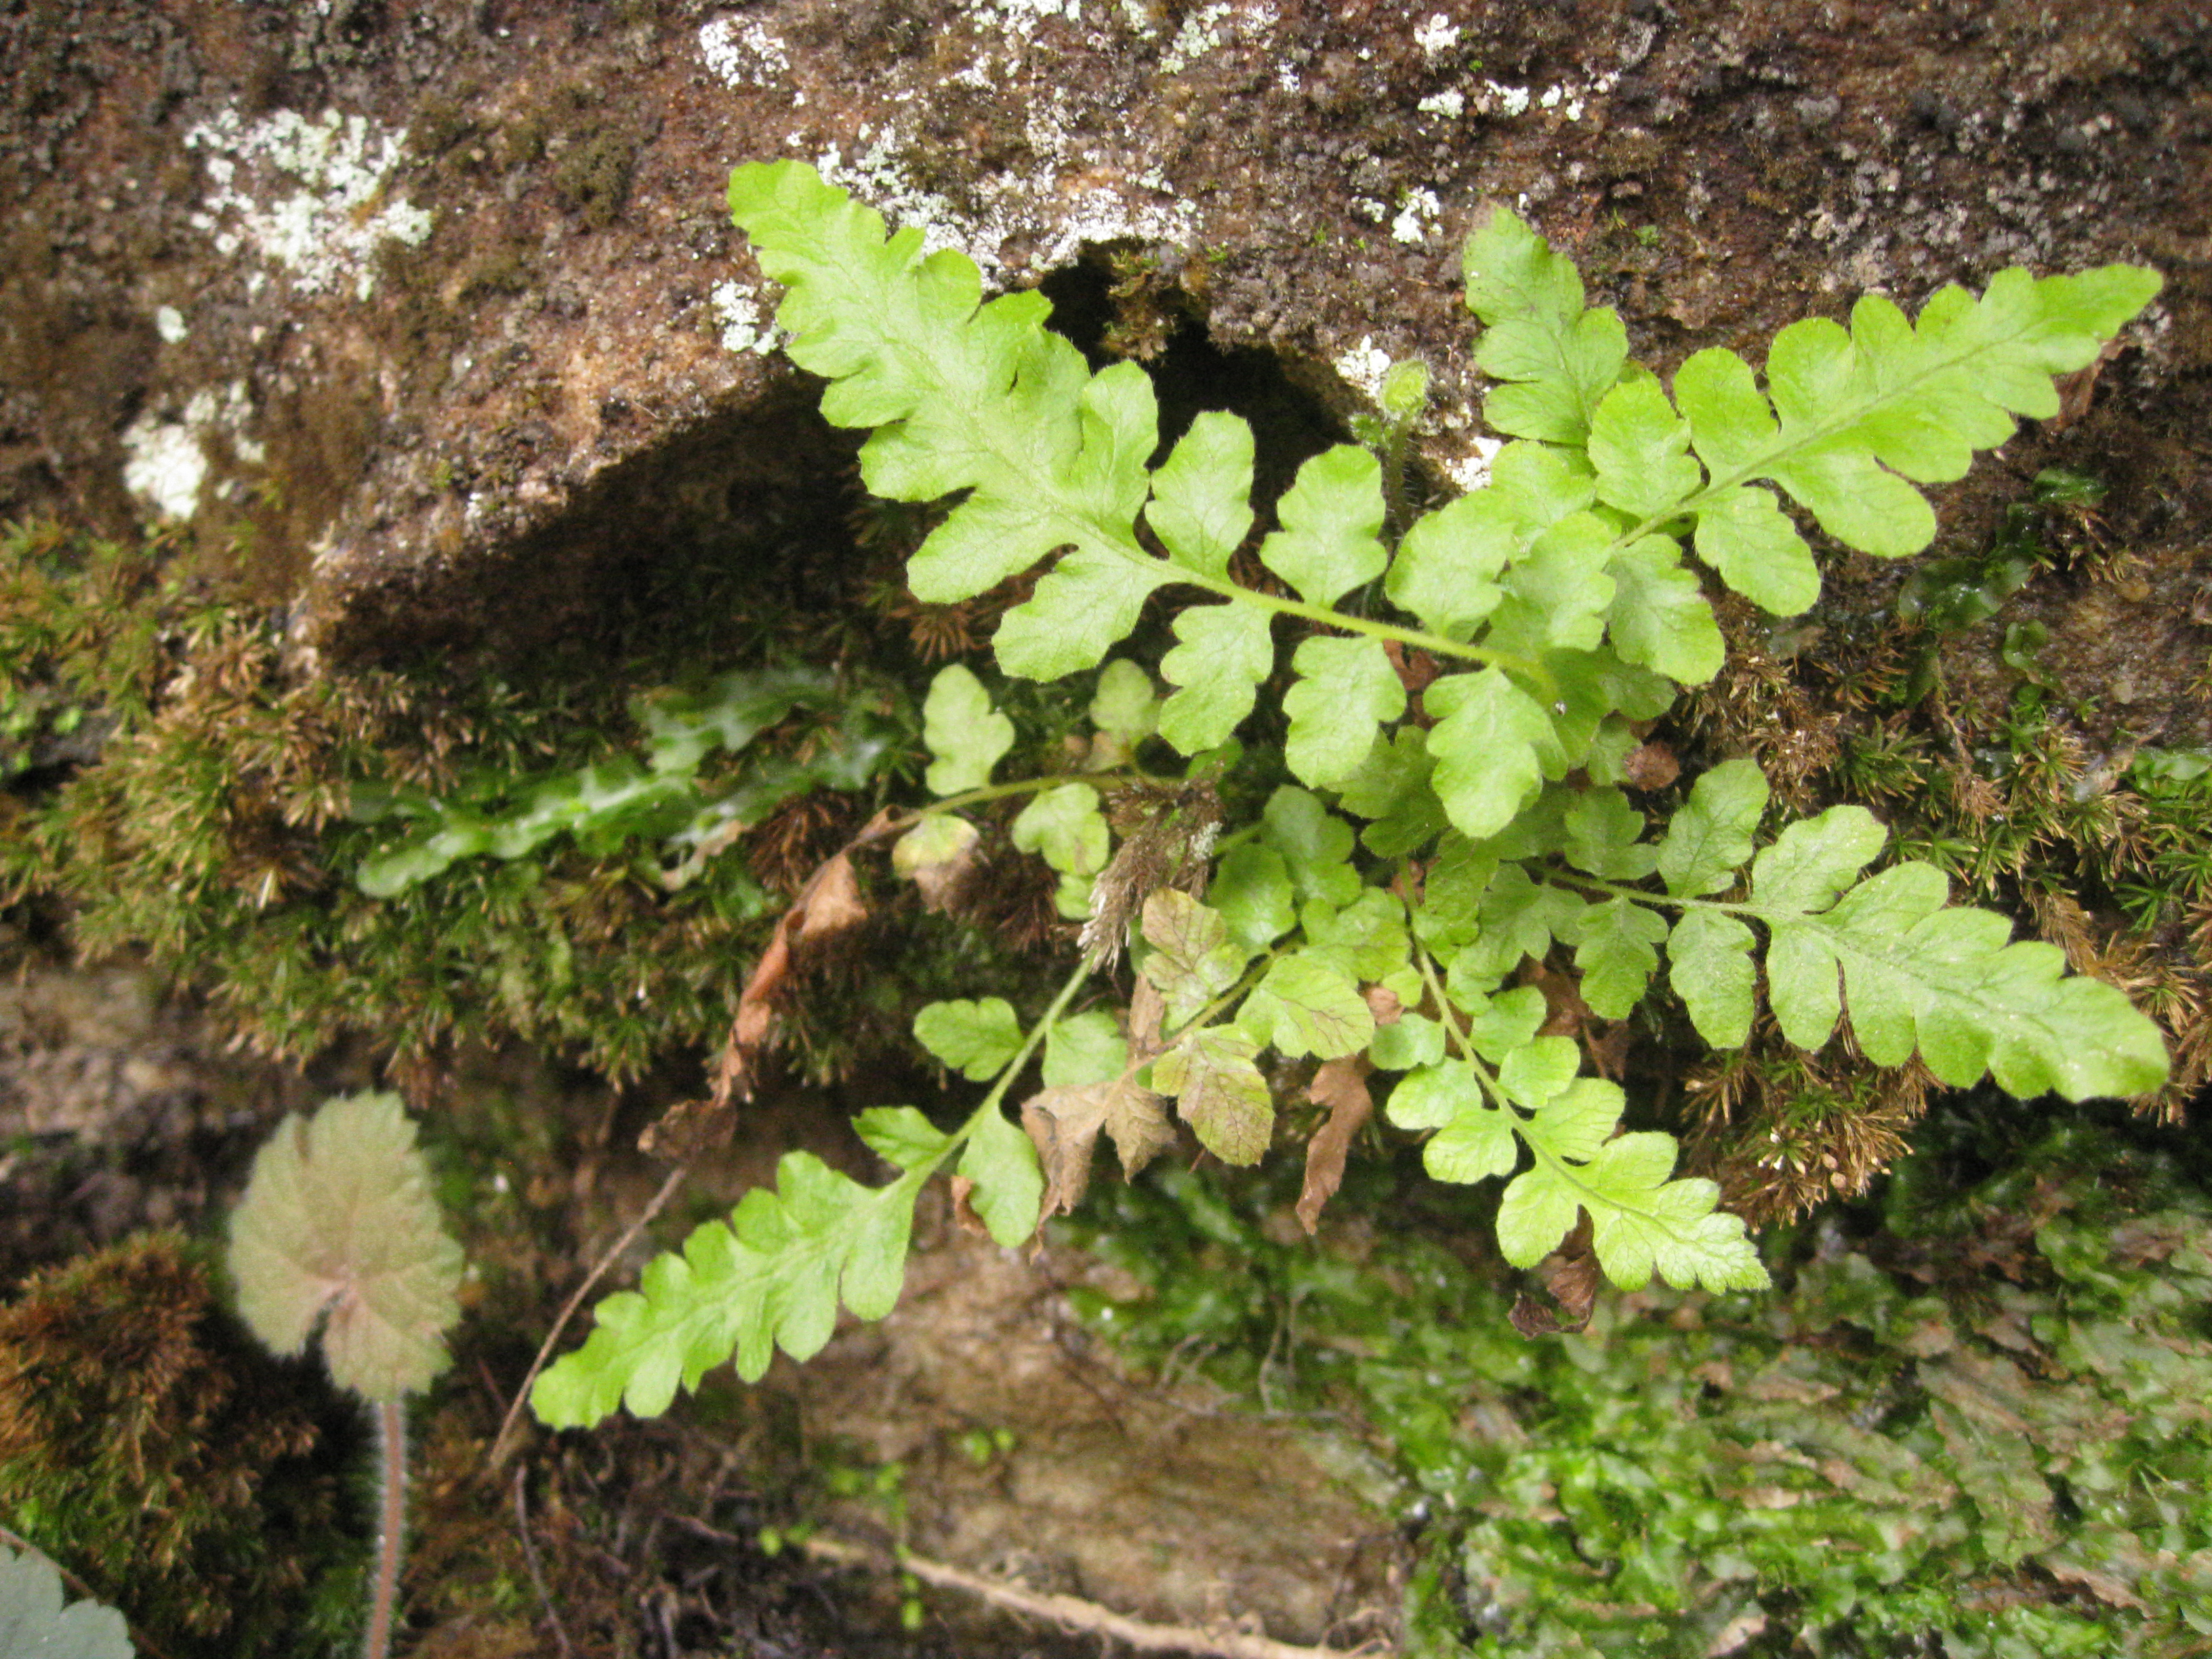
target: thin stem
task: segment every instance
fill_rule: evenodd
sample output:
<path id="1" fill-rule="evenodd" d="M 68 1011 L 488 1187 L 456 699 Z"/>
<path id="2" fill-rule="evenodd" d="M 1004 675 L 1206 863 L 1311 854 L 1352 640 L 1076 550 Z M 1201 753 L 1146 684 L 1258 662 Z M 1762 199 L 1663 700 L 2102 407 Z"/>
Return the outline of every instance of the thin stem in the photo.
<path id="1" fill-rule="evenodd" d="M 1547 667 L 1540 661 L 1418 629 L 1361 617 L 1328 607 L 1259 592 L 1225 577 L 1217 578 L 1139 553 L 1149 564 L 1170 566 L 1170 580 L 1199 587 L 1224 598 L 1256 605 L 1272 611 L 1376 638 L 1395 641 L 1443 657 L 1461 659 L 1512 671 L 1536 684 L 1547 696 L 1557 696 L 1558 684 Z"/>
<path id="2" fill-rule="evenodd" d="M 922 806 L 907 809 L 908 817 L 893 822 L 892 829 L 904 829 L 927 817 L 1070 783 L 1087 783 L 1097 788 L 1122 784 L 1158 787 L 1174 782 L 1139 769 L 1085 774 L 1048 774 L 1003 783 L 983 786 L 946 797 Z"/>
<path id="3" fill-rule="evenodd" d="M 546 1364 L 566 1326 L 591 1291 L 654 1217 L 666 1206 L 690 1170 L 692 1162 L 686 1160 L 672 1170 L 659 1190 L 617 1241 L 602 1255 L 562 1307 L 511 1401 L 486 1460 L 486 1469 L 496 1470 L 512 1449 L 514 1432 L 535 1379 Z"/>
<path id="4" fill-rule="evenodd" d="M 1354 1659 L 1346 1650 L 1297 1646 L 1218 1623 L 1204 1627 L 1155 1625 L 1067 1595 L 1043 1593 L 899 1549 L 887 1565 L 879 1554 L 818 1533 L 793 1540 L 797 1548 L 819 1560 L 882 1571 L 888 1565 L 927 1583 L 972 1595 L 995 1607 L 1144 1652 L 1205 1655 L 1212 1659 Z"/>
<path id="5" fill-rule="evenodd" d="M 528 1571 L 563 1659 L 568 1659 L 573 1650 L 564 1626 L 547 1589 L 530 1532 L 526 1490 L 526 1469 L 518 1467 L 514 1481 L 513 1490 L 518 1533 Z"/>
<path id="6" fill-rule="evenodd" d="M 403 1543 L 406 1484 L 405 1426 L 402 1405 L 397 1399 L 375 1401 L 380 1489 L 378 1556 L 373 1586 L 368 1628 L 364 1647 L 365 1659 L 388 1659 Z"/>
<path id="7" fill-rule="evenodd" d="M 1545 871 L 1538 873 L 1547 885 L 1567 884 L 1622 897 L 1655 908 L 1669 907 L 1678 909 L 1700 908 L 1765 920 L 1768 912 L 1757 905 L 1652 892 L 1644 889 L 1625 885 L 1577 872 Z"/>
<path id="8" fill-rule="evenodd" d="M 1416 950 L 1413 956 L 1425 983 L 1437 1006 L 1439 1018 L 1451 1042 L 1486 1091 L 1502 1105 L 1508 1103 L 1495 1075 L 1484 1063 L 1461 1028 L 1451 1005 L 1434 972 L 1432 961 L 1425 951 Z"/>
<path id="9" fill-rule="evenodd" d="M 1411 434 L 1419 416 L 1415 413 L 1391 422 L 1380 458 L 1385 497 L 1385 529 L 1394 548 L 1407 526 L 1412 509 L 1407 477 Z"/>
<path id="10" fill-rule="evenodd" d="M 997 1110 L 1012 1083 L 1052 1027 L 1090 975 L 1091 969 L 1087 959 L 1080 962 L 1055 996 L 1054 1000 L 1032 1027 L 1018 1050 L 998 1076 L 985 1099 L 945 1149 L 967 1137 L 986 1112 Z"/>

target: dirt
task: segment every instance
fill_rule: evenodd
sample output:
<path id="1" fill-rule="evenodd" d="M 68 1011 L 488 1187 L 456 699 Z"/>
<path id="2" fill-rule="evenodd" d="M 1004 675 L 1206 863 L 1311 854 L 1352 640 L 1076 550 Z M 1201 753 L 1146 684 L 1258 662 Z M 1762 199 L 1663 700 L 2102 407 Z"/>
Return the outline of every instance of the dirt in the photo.
<path id="1" fill-rule="evenodd" d="M 1457 285 L 1458 244 L 1488 203 L 1513 203 L 1568 252 L 1662 373 L 1710 344 L 1758 354 L 1777 326 L 1879 289 L 1911 307 L 1942 283 L 2142 259 L 2166 272 L 2166 294 L 2103 370 L 2085 418 L 2032 432 L 1939 499 L 1942 553 L 1979 550 L 2036 471 L 2063 464 L 2107 483 L 2093 541 L 2119 553 L 2037 579 L 2005 620 L 2045 620 L 2057 672 L 2102 692 L 2086 744 L 2212 741 L 2206 529 L 2212 517 L 2212 15 L 2189 3 L 1574 3 L 1179 6 L 974 0 L 964 5 L 431 3 L 303 8 L 199 3 L 28 5 L 1 17 L 0 202 L 0 514 L 64 514 L 118 532 L 168 507 L 187 517 L 205 560 L 283 611 L 301 673 L 419 650 L 519 653 L 591 619 L 708 544 L 830 571 L 851 560 L 849 452 L 766 343 L 759 278 L 719 204 L 732 163 L 786 154 L 827 161 L 895 217 L 925 212 L 1000 285 L 1038 283 L 1109 246 L 1152 258 L 1173 313 L 1200 318 L 1215 349 L 1262 353 L 1328 415 L 1359 408 L 1362 354 L 1425 356 L 1437 390 L 1422 458 L 1440 481 L 1467 459 L 1479 394 Z M 810 1426 L 907 1468 L 916 1547 L 1165 1620 L 1254 1619 L 1289 1638 L 1352 1641 L 1382 1630 L 1401 1555 L 1389 1506 L 1350 1437 L 1232 1413 L 1200 1395 L 1137 1386 L 1075 1330 L 1054 1285 L 1082 1264 L 1007 1259 L 939 1228 L 897 1315 L 778 1382 Z M 258 1126 L 329 1080 L 234 1066 L 199 1043 L 189 1011 L 125 976 L 70 982 L 39 969 L 7 1006 L 0 1094 L 36 1153 L 9 1154 L 11 1272 L 146 1223 L 204 1218 L 237 1183 Z M 360 118 L 371 187 L 344 198 L 325 179 L 304 251 L 263 219 L 301 179 L 222 137 L 334 110 Z M 2002 708 L 1996 623 L 1947 646 L 1948 682 L 1969 714 Z M 1820 626 L 1888 605 L 1897 571 L 1840 560 Z M 348 240 L 402 208 L 429 216 L 420 240 Z M 973 1463 L 958 1446 L 977 1427 L 1012 1430 L 1017 1449 Z M 836 1136 L 798 1104 L 775 1121 L 796 1138 Z"/>

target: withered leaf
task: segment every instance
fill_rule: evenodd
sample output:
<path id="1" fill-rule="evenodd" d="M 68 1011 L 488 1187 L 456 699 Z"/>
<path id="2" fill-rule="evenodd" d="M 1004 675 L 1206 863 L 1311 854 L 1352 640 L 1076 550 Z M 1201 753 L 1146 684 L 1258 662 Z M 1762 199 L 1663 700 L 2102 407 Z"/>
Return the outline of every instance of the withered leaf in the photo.
<path id="1" fill-rule="evenodd" d="M 1148 980 L 1140 975 L 1136 980 L 1131 999 L 1127 1024 L 1128 1056 L 1131 1062 L 1139 1065 L 1159 1054 L 1164 1047 L 1163 1030 L 1166 1013 L 1164 1000 L 1157 988 Z"/>
<path id="2" fill-rule="evenodd" d="M 811 943 L 854 927 L 866 920 L 869 912 L 859 888 L 849 853 L 839 853 L 823 864 L 811 878 L 792 908 L 798 915 L 796 939 L 798 943 Z"/>
<path id="3" fill-rule="evenodd" d="M 1662 741 L 1648 740 L 1629 753 L 1622 763 L 1623 780 L 1632 787 L 1640 791 L 1656 791 L 1671 786 L 1680 775 L 1680 764 L 1670 746 Z"/>
<path id="4" fill-rule="evenodd" d="M 1275 1113 L 1267 1082 L 1253 1060 L 1260 1046 L 1255 1037 L 1235 1026 L 1218 1025 L 1187 1032 L 1152 1064 L 1154 1083 L 1176 1097 L 1179 1111 L 1207 1150 L 1225 1163 L 1247 1166 L 1261 1161 L 1272 1137 Z"/>
<path id="5" fill-rule="evenodd" d="M 1559 1333 L 1577 1333 L 1587 1328 L 1598 1289 L 1603 1282 L 1602 1273 L 1590 1245 L 1590 1224 L 1585 1214 L 1560 1251 L 1548 1259 L 1542 1270 L 1546 1288 L 1553 1299 L 1549 1304 L 1526 1294 L 1521 1295 L 1509 1315 L 1510 1321 L 1524 1338 Z"/>
<path id="6" fill-rule="evenodd" d="M 973 1236 L 986 1237 L 990 1237 L 990 1228 L 974 1207 L 975 1182 L 968 1176 L 957 1174 L 951 1177 L 949 1184 L 953 1220 L 961 1231 Z"/>
<path id="7" fill-rule="evenodd" d="M 852 852 L 886 834 L 894 819 L 888 811 L 878 813 L 846 848 L 814 871 L 787 909 L 742 989 L 726 1044 L 716 1066 L 711 1101 L 718 1108 L 751 1097 L 754 1065 L 775 1031 L 775 1001 L 793 969 L 794 947 L 830 937 L 865 921 L 868 914 L 852 865 Z"/>
<path id="8" fill-rule="evenodd" d="M 962 891 L 976 871 L 981 836 L 972 823 L 948 813 L 927 817 L 894 845 L 890 857 L 894 872 L 914 881 L 927 908 L 944 912 L 957 902 Z"/>
<path id="9" fill-rule="evenodd" d="M 1304 1091 L 1310 1102 L 1328 1107 L 1331 1114 L 1308 1141 L 1304 1188 L 1296 1211 L 1309 1236 L 1316 1232 L 1319 1213 L 1341 1185 L 1347 1152 L 1355 1136 L 1372 1115 L 1373 1103 L 1365 1081 L 1368 1063 L 1363 1054 L 1328 1060 L 1321 1066 Z"/>
<path id="10" fill-rule="evenodd" d="M 1086 1189 L 1096 1139 L 1102 1129 L 1112 1139 L 1127 1178 L 1132 1177 L 1174 1139 L 1163 1098 L 1126 1075 L 1100 1083 L 1042 1090 L 1022 1103 L 1022 1121 L 1037 1151 L 1048 1182 L 1042 1212 L 1044 1217 L 1070 1212 Z"/>

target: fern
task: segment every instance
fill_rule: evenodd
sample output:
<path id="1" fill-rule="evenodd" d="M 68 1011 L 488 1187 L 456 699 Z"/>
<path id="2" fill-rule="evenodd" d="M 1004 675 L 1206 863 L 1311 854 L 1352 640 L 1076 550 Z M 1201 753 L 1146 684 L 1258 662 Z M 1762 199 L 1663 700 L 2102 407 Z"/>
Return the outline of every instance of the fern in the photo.
<path id="1" fill-rule="evenodd" d="M 1642 723 L 1722 668 L 1725 648 L 1699 569 L 1778 616 L 1809 608 L 1820 577 L 1791 503 L 1847 548 L 1899 558 L 1928 545 L 1935 520 L 1919 486 L 1954 478 L 2026 417 L 2057 413 L 2053 377 L 2083 367 L 2160 287 L 2155 273 L 2125 266 L 2045 279 L 2008 270 L 1978 297 L 1946 288 L 1911 319 L 1884 299 L 1781 331 L 1760 374 L 1730 351 L 1699 351 L 1666 384 L 1632 360 L 1618 315 L 1588 307 L 1574 266 L 1504 210 L 1469 239 L 1463 263 L 1498 451 L 1487 488 L 1419 515 L 1393 539 L 1387 505 L 1424 378 L 1404 364 L 1375 448 L 1340 444 L 1301 467 L 1255 550 L 1288 594 L 1239 583 L 1231 562 L 1255 526 L 1253 432 L 1234 415 L 1202 413 L 1163 455 L 1152 386 L 1131 362 L 1091 372 L 1032 291 L 984 301 L 973 263 L 883 221 L 798 162 L 738 167 L 729 202 L 783 300 L 792 361 L 823 379 L 826 417 L 871 433 L 860 453 L 867 487 L 895 500 L 959 499 L 908 563 L 919 599 L 956 603 L 1034 569 L 1032 596 L 1005 614 L 993 642 L 1002 671 L 1036 679 L 1101 670 L 1097 741 L 1125 757 L 1155 732 L 1189 765 L 1121 792 L 1136 820 L 1115 850 L 1096 780 L 1038 778 L 1014 836 L 1060 872 L 1062 912 L 1083 915 L 1091 963 L 1133 946 L 1144 997 L 1088 1064 L 1054 1066 L 1074 980 L 1025 1036 L 1007 1004 L 938 1004 L 916 1029 L 945 1064 L 994 1083 L 986 1105 L 941 1147 L 902 1116 L 891 1186 L 870 1190 L 787 1159 L 781 1183 L 603 1310 L 599 1333 L 539 1385 L 550 1421 L 590 1421 L 621 1398 L 649 1411 L 729 1352 L 756 1376 L 775 1340 L 801 1358 L 826 1338 L 838 1299 L 865 1317 L 890 1305 L 913 1194 L 956 1145 L 997 1146 L 977 1200 L 1002 1238 L 1035 1225 L 1038 1166 L 999 1106 L 1041 1042 L 1048 1085 L 1025 1109 L 1053 1206 L 1071 1202 L 1102 1124 L 1133 1165 L 1162 1141 L 1166 1101 L 1224 1162 L 1257 1162 L 1275 1127 L 1263 1056 L 1366 1065 L 1398 1077 L 1383 1106 L 1444 1181 L 1506 1178 L 1497 1227 L 1507 1258 L 1533 1266 L 1588 1216 L 1595 1261 L 1615 1283 L 1756 1288 L 1766 1273 L 1711 1182 L 1675 1176 L 1672 1137 L 1620 1130 L 1625 1096 L 1545 1024 L 1542 993 L 1513 981 L 1527 959 L 1570 952 L 1593 1011 L 1621 1018 L 1664 980 L 1706 1042 L 1741 1045 L 1765 994 L 1784 1036 L 1818 1048 L 1844 1018 L 1869 1057 L 1894 1066 L 1917 1052 L 1940 1079 L 2083 1097 L 2154 1088 L 2167 1061 L 2149 1020 L 1990 913 L 1950 907 L 1941 873 L 1910 861 L 1863 878 L 1887 835 L 1863 810 L 1838 806 L 1762 842 L 1767 784 L 1747 759 L 1714 767 L 1657 833 L 1619 786 Z M 927 701 L 933 791 L 898 861 L 908 872 L 973 842 L 956 809 L 983 794 L 1014 733 L 972 672 L 943 671 Z M 1283 675 L 1285 781 L 1216 860 L 1216 777 L 1264 682 Z M 1109 655 L 1162 588 L 1186 595 L 1158 673 Z"/>

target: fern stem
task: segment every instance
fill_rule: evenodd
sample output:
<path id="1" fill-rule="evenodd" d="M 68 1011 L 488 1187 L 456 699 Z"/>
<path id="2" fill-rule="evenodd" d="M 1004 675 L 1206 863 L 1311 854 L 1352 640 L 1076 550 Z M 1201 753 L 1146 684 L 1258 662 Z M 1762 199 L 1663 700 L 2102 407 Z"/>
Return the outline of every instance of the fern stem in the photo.
<path id="1" fill-rule="evenodd" d="M 997 784 L 986 785 L 944 798 L 923 806 L 904 809 L 909 817 L 895 827 L 901 831 L 930 817 L 1018 795 L 1036 793 L 1068 783 L 1085 783 L 1102 789 L 1119 785 L 1156 786 L 1174 781 L 1139 769 L 1087 773 L 1050 773 Z"/>
<path id="2" fill-rule="evenodd" d="M 398 1589 L 404 1529 L 406 1485 L 405 1425 L 401 1401 L 394 1399 L 375 1402 L 375 1413 L 379 1458 L 379 1507 L 378 1554 L 373 1585 L 368 1627 L 363 1650 L 367 1659 L 387 1659 Z"/>
<path id="3" fill-rule="evenodd" d="M 1559 685 L 1547 667 L 1540 661 L 1419 629 L 1358 617 L 1328 607 L 1260 592 L 1224 577 L 1217 579 L 1176 564 L 1172 581 L 1198 587 L 1231 600 L 1255 605 L 1270 611 L 1329 627 L 1410 646 L 1440 657 L 1459 659 L 1495 666 L 1524 676 L 1548 696 L 1557 696 Z M 1145 556 L 1154 564 L 1169 562 Z"/>
<path id="4" fill-rule="evenodd" d="M 986 1113 L 998 1110 L 1012 1083 L 1091 973 L 1091 963 L 1085 957 L 1064 983 L 1052 1002 L 1032 1027 L 1018 1051 L 999 1074 L 986 1097 L 939 1156 L 939 1162 L 969 1134 Z"/>
<path id="5" fill-rule="evenodd" d="M 1677 910 L 1704 909 L 1763 921 L 1768 920 L 1768 910 L 1756 904 L 1668 894 L 1623 884 L 1575 871 L 1550 870 L 1536 872 L 1546 885 L 1574 887 L 1627 899 L 1654 908 L 1670 908 Z"/>

